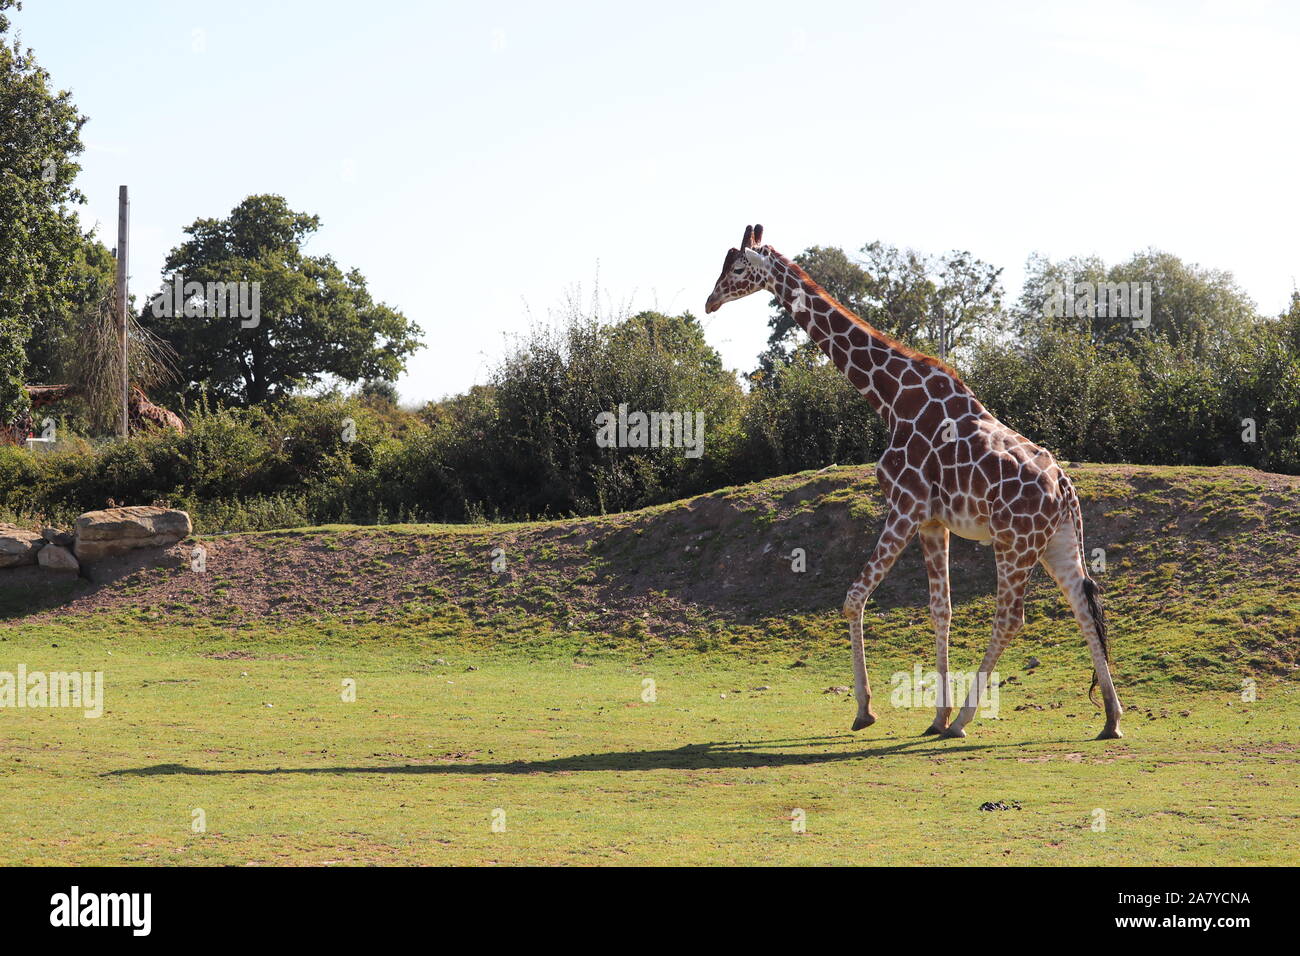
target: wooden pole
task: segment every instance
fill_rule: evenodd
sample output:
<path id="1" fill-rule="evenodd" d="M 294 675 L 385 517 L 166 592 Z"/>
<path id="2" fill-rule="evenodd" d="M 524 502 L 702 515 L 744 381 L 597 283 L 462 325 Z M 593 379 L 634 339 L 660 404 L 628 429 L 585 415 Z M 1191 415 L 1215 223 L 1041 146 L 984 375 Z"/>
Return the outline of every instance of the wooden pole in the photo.
<path id="1" fill-rule="evenodd" d="M 129 198 L 127 185 L 120 185 L 119 190 L 118 236 L 116 270 L 116 309 L 121 362 L 121 412 L 120 433 L 122 438 L 129 438 L 129 379 L 127 334 L 128 324 L 127 310 L 129 306 L 128 287 Z"/>

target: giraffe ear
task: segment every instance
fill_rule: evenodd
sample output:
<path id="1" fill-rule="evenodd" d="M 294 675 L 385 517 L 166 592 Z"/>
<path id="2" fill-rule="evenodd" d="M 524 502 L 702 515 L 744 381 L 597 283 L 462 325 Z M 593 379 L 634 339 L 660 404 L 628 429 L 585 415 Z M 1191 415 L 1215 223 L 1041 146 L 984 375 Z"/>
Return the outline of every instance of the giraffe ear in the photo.
<path id="1" fill-rule="evenodd" d="M 754 247 L 759 247 L 762 243 L 763 227 L 760 223 L 753 226 L 753 233 L 752 238 Z"/>
<path id="2" fill-rule="evenodd" d="M 748 263 L 753 266 L 760 268 L 765 268 L 767 264 L 767 260 L 763 255 L 752 248 L 744 248 L 743 253 Z"/>
<path id="3" fill-rule="evenodd" d="M 740 247 L 742 251 L 750 248 L 752 244 L 753 234 L 753 227 L 747 225 L 744 234 Z"/>

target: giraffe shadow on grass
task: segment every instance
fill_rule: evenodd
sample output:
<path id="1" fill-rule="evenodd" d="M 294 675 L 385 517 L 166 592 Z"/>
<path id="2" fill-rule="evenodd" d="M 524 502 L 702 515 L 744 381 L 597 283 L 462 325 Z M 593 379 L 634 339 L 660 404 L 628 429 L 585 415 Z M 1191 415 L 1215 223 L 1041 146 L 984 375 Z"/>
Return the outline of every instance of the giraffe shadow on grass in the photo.
<path id="1" fill-rule="evenodd" d="M 235 768 L 205 768 L 173 763 L 108 771 L 100 776 L 243 775 L 275 776 L 349 774 L 509 775 L 546 773 L 567 774 L 576 772 L 779 768 L 793 766 L 810 766 L 876 758 L 923 757 L 1025 748 L 1026 742 L 954 745 L 925 737 L 886 745 L 830 751 L 818 749 L 854 740 L 848 735 L 689 744 L 679 748 L 655 750 L 616 751 L 531 760 L 390 765 Z M 1075 742 L 1062 740 L 1037 742 L 1041 744 Z"/>

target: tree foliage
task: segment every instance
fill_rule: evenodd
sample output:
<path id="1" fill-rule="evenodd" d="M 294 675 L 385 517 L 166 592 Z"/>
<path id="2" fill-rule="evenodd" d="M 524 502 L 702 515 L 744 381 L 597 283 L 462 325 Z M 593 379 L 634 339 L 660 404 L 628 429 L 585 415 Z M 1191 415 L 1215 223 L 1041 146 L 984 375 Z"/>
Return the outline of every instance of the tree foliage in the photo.
<path id="1" fill-rule="evenodd" d="M 1055 262 L 1041 255 L 1029 256 L 1023 289 L 1009 316 L 1009 328 L 1023 340 L 1041 334 L 1045 326 L 1052 325 L 1084 334 L 1096 342 L 1109 342 L 1136 349 L 1144 337 L 1157 336 L 1190 353 L 1204 357 L 1215 348 L 1242 335 L 1257 319 L 1257 307 L 1229 272 L 1186 263 L 1171 253 L 1151 249 L 1134 254 L 1129 260 L 1109 266 L 1096 256 L 1070 257 Z M 1083 282 L 1099 288 L 1102 284 L 1129 283 L 1146 284 L 1150 290 L 1150 327 L 1137 336 L 1130 317 L 1109 317 L 1100 309 L 1077 303 L 1073 313 L 1049 318 L 1046 307 L 1054 282 L 1058 288 L 1072 288 Z"/>
<path id="2" fill-rule="evenodd" d="M 997 330 L 1001 316 L 1001 270 L 959 249 L 938 257 L 874 241 L 860 249 L 861 261 L 854 261 L 841 248 L 813 246 L 796 256 L 794 261 L 839 302 L 874 327 L 910 345 L 937 353 L 942 340 L 949 354 L 966 351 L 981 334 Z M 773 299 L 768 348 L 760 358 L 759 379 L 770 378 L 773 368 L 790 360 L 798 348 L 810 348 L 790 314 Z"/>
<path id="3" fill-rule="evenodd" d="M 63 295 L 34 316 L 31 333 L 26 346 L 28 382 L 49 384 L 70 381 L 75 373 L 69 366 L 71 357 L 78 348 L 78 339 L 87 322 L 112 306 L 115 288 L 115 260 L 111 251 L 100 241 L 92 237 L 83 237 L 69 266 L 69 275 Z"/>
<path id="4" fill-rule="evenodd" d="M 292 210 L 280 195 L 254 195 L 244 200 L 224 219 L 200 218 L 184 230 L 190 238 L 170 252 L 165 264 L 161 295 L 168 295 L 177 278 L 202 285 L 205 291 L 182 305 L 151 300 L 141 311 L 141 322 L 169 343 L 180 357 L 178 393 L 193 396 L 201 385 L 217 401 L 257 404 L 319 382 L 329 374 L 349 383 L 373 379 L 394 380 L 405 368 L 405 358 L 419 347 L 420 329 L 402 313 L 372 298 L 363 275 L 356 269 L 345 271 L 329 256 L 307 256 L 302 245 L 319 228 L 319 217 Z M 232 315 L 234 310 L 206 290 L 231 283 L 256 283 L 260 292 L 260 315 Z"/>
<path id="5" fill-rule="evenodd" d="M 31 340 L 35 317 L 59 311 L 68 288 L 72 266 L 82 240 L 75 215 L 68 206 L 85 200 L 72 184 L 80 166 L 73 160 L 83 149 L 79 133 L 85 120 L 76 109 L 68 92 L 54 90 L 48 72 L 39 66 L 32 51 L 7 38 L 10 23 L 5 13 L 16 5 L 10 0 L 0 0 L 0 422 L 9 422 L 27 403 L 22 387 L 27 369 L 26 347 Z"/>
<path id="6" fill-rule="evenodd" d="M 454 434 L 437 474 L 456 487 L 450 494 L 495 513 L 562 514 L 620 510 L 657 500 L 667 487 L 680 491 L 709 487 L 731 441 L 743 396 L 734 375 L 724 370 L 717 352 L 707 344 L 698 321 L 689 312 L 675 317 L 648 311 L 614 322 L 604 322 L 573 305 L 558 324 L 535 327 L 515 343 L 493 374 L 490 386 L 432 408 L 427 414 L 440 434 Z M 597 442 L 597 415 L 616 412 L 621 404 L 630 411 L 696 413 L 703 415 L 705 451 L 701 459 L 689 459 L 677 448 L 601 447 Z"/>
<path id="7" fill-rule="evenodd" d="M 187 408 L 188 434 L 157 433 L 62 454 L 34 456 L 20 449 L 0 449 L 0 507 L 28 521 L 64 520 L 110 496 L 133 504 L 163 498 L 191 510 L 203 531 L 280 527 L 307 523 L 503 519 L 623 510 L 792 471 L 876 460 L 885 444 L 884 426 L 836 369 L 804 350 L 776 369 L 772 386 L 742 392 L 734 375 L 724 370 L 693 317 L 643 313 L 611 322 L 577 309 L 552 325 L 534 328 L 514 342 L 487 383 L 413 413 L 397 408 L 372 389 L 355 395 L 291 396 L 273 406 L 213 407 L 202 401 Z M 1080 329 L 1050 327 L 1031 337 L 990 339 L 974 344 L 960 371 L 992 412 L 1066 460 L 1205 465 L 1234 464 L 1300 475 L 1300 303 L 1298 296 L 1282 316 L 1254 321 L 1202 358 L 1156 334 L 1121 342 L 1098 342 Z M 680 448 L 600 447 L 594 417 L 620 404 L 644 411 L 705 411 L 704 456 L 689 459 Z M 1253 420 L 1255 441 L 1245 441 L 1243 421 Z"/>

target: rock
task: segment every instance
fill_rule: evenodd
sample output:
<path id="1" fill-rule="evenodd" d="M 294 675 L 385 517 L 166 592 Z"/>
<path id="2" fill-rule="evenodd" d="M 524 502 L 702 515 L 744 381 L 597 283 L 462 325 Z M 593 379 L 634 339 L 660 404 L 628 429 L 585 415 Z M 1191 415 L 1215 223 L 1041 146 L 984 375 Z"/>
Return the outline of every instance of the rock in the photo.
<path id="1" fill-rule="evenodd" d="M 82 563 L 124 554 L 134 549 L 167 547 L 187 537 L 193 530 L 188 512 L 152 506 L 133 506 L 113 508 L 85 513 L 79 516 L 76 522 L 75 555 Z"/>
<path id="2" fill-rule="evenodd" d="M 40 534 L 8 524 L 0 524 L 0 568 L 36 564 L 38 551 L 46 545 L 45 540 Z"/>
<path id="3" fill-rule="evenodd" d="M 1027 670 L 1039 667 L 1041 663 L 1036 656 L 1031 656 L 1025 666 Z"/>
<path id="4" fill-rule="evenodd" d="M 42 536 L 47 542 L 67 548 L 72 548 L 75 543 L 75 534 L 51 527 L 43 528 Z"/>
<path id="5" fill-rule="evenodd" d="M 80 569 L 79 563 L 71 551 L 62 545 L 50 543 L 40 549 L 37 558 L 38 564 L 42 567 L 52 571 L 78 573 Z"/>

